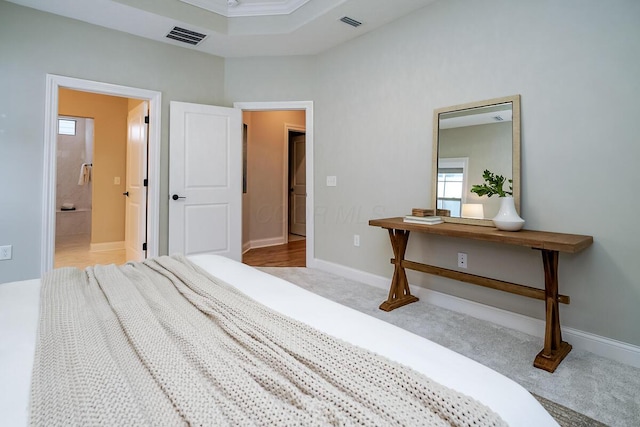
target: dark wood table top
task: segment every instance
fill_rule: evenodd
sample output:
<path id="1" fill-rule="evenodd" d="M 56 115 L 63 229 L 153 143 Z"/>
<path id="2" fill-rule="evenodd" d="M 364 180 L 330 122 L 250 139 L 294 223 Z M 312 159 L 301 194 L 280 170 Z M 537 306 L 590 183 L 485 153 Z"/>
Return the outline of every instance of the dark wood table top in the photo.
<path id="1" fill-rule="evenodd" d="M 402 217 L 375 219 L 369 221 L 369 225 L 383 228 L 409 231 L 469 239 L 487 241 L 505 244 L 569 253 L 577 253 L 593 244 L 593 236 L 530 230 L 524 229 L 516 232 L 510 231 L 502 231 L 492 227 L 478 226 L 444 222 L 440 224 L 432 225 L 404 222 Z"/>

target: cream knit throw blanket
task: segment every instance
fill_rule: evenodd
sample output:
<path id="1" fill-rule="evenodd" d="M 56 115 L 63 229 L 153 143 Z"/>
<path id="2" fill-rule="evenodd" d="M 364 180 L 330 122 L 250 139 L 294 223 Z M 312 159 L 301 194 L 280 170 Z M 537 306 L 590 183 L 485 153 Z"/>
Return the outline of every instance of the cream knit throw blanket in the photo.
<path id="1" fill-rule="evenodd" d="M 476 401 L 440 385 L 406 367 L 332 337 L 271 310 L 203 271 L 182 257 L 160 257 L 141 263 L 89 267 L 85 271 L 69 268 L 55 270 L 43 279 L 40 320 L 31 396 L 31 424 L 47 426 L 203 425 L 210 426 L 343 426 L 428 425 L 491 426 L 506 425 L 498 416 Z"/>

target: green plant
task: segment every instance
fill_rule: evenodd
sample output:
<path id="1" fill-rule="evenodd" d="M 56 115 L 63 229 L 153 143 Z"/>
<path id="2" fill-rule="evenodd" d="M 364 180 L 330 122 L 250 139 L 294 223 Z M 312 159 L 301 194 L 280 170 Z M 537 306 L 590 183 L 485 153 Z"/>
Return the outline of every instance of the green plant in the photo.
<path id="1" fill-rule="evenodd" d="M 483 173 L 484 184 L 478 185 L 473 185 L 470 191 L 477 194 L 479 196 L 485 196 L 490 197 L 497 194 L 500 197 L 505 197 L 508 195 L 512 195 L 512 179 L 508 179 L 509 187 L 509 191 L 505 191 L 503 188 L 506 178 L 501 175 L 497 175 L 485 169 Z"/>

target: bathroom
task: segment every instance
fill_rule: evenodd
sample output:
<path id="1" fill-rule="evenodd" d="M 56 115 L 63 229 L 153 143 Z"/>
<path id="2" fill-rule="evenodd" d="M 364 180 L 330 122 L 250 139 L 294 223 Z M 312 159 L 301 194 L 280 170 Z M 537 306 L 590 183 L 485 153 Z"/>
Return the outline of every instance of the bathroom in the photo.
<path id="1" fill-rule="evenodd" d="M 93 157 L 94 120 L 90 118 L 60 116 L 58 122 L 57 153 L 56 213 L 56 243 L 63 243 L 73 240 L 83 240 L 90 241 L 91 229 L 92 189 L 92 181 L 91 177 Z"/>
<path id="2" fill-rule="evenodd" d="M 126 261 L 125 240 L 125 209 L 127 141 L 129 112 L 143 101 L 89 92 L 60 88 L 58 94 L 59 123 L 70 126 L 70 130 L 57 137 L 56 144 L 56 224 L 54 267 L 71 266 L 83 268 L 88 265 L 117 263 L 121 264 Z"/>

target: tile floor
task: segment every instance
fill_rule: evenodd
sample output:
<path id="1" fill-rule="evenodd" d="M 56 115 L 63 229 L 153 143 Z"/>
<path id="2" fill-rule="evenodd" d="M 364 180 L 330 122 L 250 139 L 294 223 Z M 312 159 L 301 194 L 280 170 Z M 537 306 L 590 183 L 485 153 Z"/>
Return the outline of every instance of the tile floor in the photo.
<path id="1" fill-rule="evenodd" d="M 126 262 L 126 254 L 125 249 L 114 250 L 95 252 L 90 252 L 90 235 L 80 234 L 82 235 L 73 235 L 56 237 L 54 264 L 54 268 L 65 267 L 75 267 L 83 269 L 88 266 L 98 264 L 122 264 Z"/>

